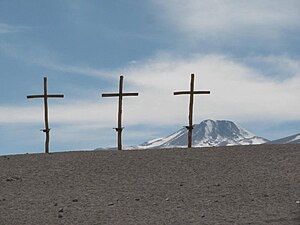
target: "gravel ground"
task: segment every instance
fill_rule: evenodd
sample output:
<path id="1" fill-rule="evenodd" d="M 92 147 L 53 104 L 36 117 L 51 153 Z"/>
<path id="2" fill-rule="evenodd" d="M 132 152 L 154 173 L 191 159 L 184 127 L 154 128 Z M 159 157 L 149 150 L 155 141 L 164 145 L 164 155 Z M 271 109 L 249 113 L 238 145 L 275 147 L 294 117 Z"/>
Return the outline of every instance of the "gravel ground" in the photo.
<path id="1" fill-rule="evenodd" d="M 300 225 L 300 145 L 261 145 L 257 146 L 244 146 L 209 148 L 154 150 L 126 151 L 104 151 L 72 152 L 8 156 L 0 156 L 0 225 L 37 225 L 50 224 L 57 225 L 94 224 L 129 225 L 133 224 L 140 225 L 161 225 L 166 224 L 179 225 L 192 224 L 233 225 L 253 224 L 262 225 Z"/>

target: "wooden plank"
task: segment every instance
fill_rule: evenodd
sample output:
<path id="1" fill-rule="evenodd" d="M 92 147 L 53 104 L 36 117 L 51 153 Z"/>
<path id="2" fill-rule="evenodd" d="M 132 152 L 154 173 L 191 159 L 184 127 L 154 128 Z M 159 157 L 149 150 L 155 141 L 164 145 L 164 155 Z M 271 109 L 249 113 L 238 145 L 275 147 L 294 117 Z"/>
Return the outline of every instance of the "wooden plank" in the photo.
<path id="1" fill-rule="evenodd" d="M 48 101 L 47 97 L 44 97 L 44 109 L 45 117 L 44 115 L 45 125 L 45 131 L 46 135 L 45 146 L 45 153 L 49 153 L 49 149 L 50 133 L 48 117 Z M 47 77 L 44 77 L 44 96 L 47 96 Z"/>
<path id="2" fill-rule="evenodd" d="M 191 148 L 192 146 L 192 137 L 193 121 L 193 108 L 194 96 L 193 92 L 194 94 L 194 74 L 191 74 L 190 89 L 190 94 L 191 92 L 190 96 L 189 109 L 189 121 L 188 138 L 188 148 Z"/>
<path id="3" fill-rule="evenodd" d="M 64 95 L 60 94 L 50 94 L 52 95 L 47 95 L 46 97 L 49 98 L 64 98 Z M 30 95 L 26 97 L 28 98 L 27 99 L 42 98 L 44 98 L 45 96 L 46 95 Z"/>
<path id="4" fill-rule="evenodd" d="M 138 93 L 122 93 L 122 96 L 138 96 Z"/>
<path id="5" fill-rule="evenodd" d="M 119 96 L 118 113 L 118 130 L 117 128 L 118 136 L 118 150 L 122 150 L 122 107 L 123 91 L 123 76 L 120 76 L 119 87 Z"/>
<path id="6" fill-rule="evenodd" d="M 106 93 L 102 94 L 102 97 L 119 97 L 120 95 L 119 93 Z M 121 95 L 123 96 L 138 96 L 138 93 L 122 93 Z"/>
<path id="7" fill-rule="evenodd" d="M 175 94 L 173 95 L 177 95 L 192 94 L 210 94 L 210 91 L 192 91 L 194 92 L 188 91 L 178 91 L 173 93 Z"/>
<path id="8" fill-rule="evenodd" d="M 31 95 L 27 96 L 27 99 L 40 98 L 44 98 L 44 95 Z"/>
<path id="9" fill-rule="evenodd" d="M 46 98 L 64 98 L 64 95 L 60 94 L 51 94 L 46 96 L 48 97 Z"/>
<path id="10" fill-rule="evenodd" d="M 105 93 L 101 95 L 103 96 L 101 97 L 118 97 L 119 95 L 119 93 Z"/>
<path id="11" fill-rule="evenodd" d="M 193 91 L 193 94 L 210 94 L 210 91 Z"/>
<path id="12" fill-rule="evenodd" d="M 173 93 L 175 95 L 191 94 L 191 92 L 189 91 L 178 91 Z"/>

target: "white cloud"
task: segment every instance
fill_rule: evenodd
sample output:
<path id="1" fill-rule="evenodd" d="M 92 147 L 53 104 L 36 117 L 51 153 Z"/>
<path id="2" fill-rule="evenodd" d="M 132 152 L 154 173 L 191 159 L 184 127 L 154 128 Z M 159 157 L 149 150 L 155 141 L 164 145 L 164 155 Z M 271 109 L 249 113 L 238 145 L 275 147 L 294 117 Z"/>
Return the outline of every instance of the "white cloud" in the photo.
<path id="1" fill-rule="evenodd" d="M 162 1 L 158 0 L 154 0 L 154 2 L 162 12 L 159 14 L 164 20 L 173 25 L 189 37 L 196 39 L 202 39 L 213 38 L 217 40 L 221 40 L 236 37 L 249 37 L 274 39 L 278 38 L 288 30 L 295 29 L 300 27 L 300 1 L 296 0 L 253 0 L 249 1 L 245 0 L 238 1 L 234 0 L 200 0 L 202 1 L 192 0 L 181 1 L 179 0 L 168 0 Z"/>
<path id="2" fill-rule="evenodd" d="M 221 119 L 226 118 L 253 121 L 261 119 L 272 120 L 300 120 L 299 112 L 300 107 L 297 103 L 300 98 L 300 69 L 294 70 L 300 65 L 299 61 L 284 58 L 273 60 L 277 64 L 282 61 L 287 66 L 286 70 L 290 71 L 292 66 L 294 71 L 293 76 L 283 81 L 275 81 L 266 77 L 263 73 L 225 56 L 210 55 L 208 56 L 199 56 L 188 60 L 172 59 L 161 61 L 160 59 L 142 67 L 129 69 L 125 74 L 130 74 L 128 77 L 131 83 L 143 90 L 142 94 L 135 106 L 135 111 L 147 104 L 147 120 L 154 119 L 150 122 L 160 121 L 163 125 L 165 123 L 186 122 L 188 99 L 187 97 L 172 96 L 172 92 L 176 90 L 184 90 L 189 88 L 190 73 L 196 73 L 196 89 L 211 90 L 211 95 L 207 96 L 197 96 L 195 102 L 195 121 L 198 122 L 205 118 L 217 118 Z M 286 61 L 291 62 L 289 68 L 286 63 Z"/>
<path id="3" fill-rule="evenodd" d="M 40 118 L 39 119 L 39 114 L 43 112 L 39 109 L 35 107 L 14 106 L 0 106 L 0 115 L 1 113 L 0 122 L 1 124 L 12 123 L 29 123 L 38 122 Z"/>
<path id="4" fill-rule="evenodd" d="M 274 80 L 267 77 L 261 72 L 227 56 L 215 55 L 203 56 L 199 55 L 189 59 L 175 59 L 171 57 L 159 57 L 143 64 L 135 64 L 123 69 L 124 79 L 124 91 L 136 91 L 140 93 L 139 97 L 128 97 L 124 99 L 124 125 L 143 125 L 162 126 L 187 123 L 188 96 L 173 96 L 173 92 L 177 90 L 185 90 L 189 89 L 190 74 L 195 73 L 196 77 L 195 84 L 197 90 L 211 90 L 211 95 L 195 96 L 195 122 L 199 122 L 204 118 L 229 119 L 243 121 L 255 121 L 259 120 L 278 121 L 300 120 L 300 105 L 298 104 L 300 97 L 300 64 L 298 60 L 281 56 L 264 59 L 277 66 L 282 62 L 289 73 L 293 72 L 291 76 L 284 80 Z M 65 100 L 59 103 L 50 103 L 50 122 L 62 124 L 83 124 L 90 126 L 112 127 L 116 126 L 117 110 L 117 98 L 103 98 L 96 102 L 87 101 L 69 102 Z M 43 122 L 43 111 L 42 106 L 26 107 L 0 107 L 1 123 Z"/>

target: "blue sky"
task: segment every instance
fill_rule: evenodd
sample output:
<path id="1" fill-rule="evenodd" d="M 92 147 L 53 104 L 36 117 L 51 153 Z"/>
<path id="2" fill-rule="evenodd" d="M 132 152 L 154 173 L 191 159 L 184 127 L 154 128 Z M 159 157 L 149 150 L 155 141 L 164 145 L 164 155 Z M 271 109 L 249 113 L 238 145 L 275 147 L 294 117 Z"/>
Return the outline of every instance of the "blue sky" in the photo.
<path id="1" fill-rule="evenodd" d="M 117 123 L 117 99 L 102 99 L 99 94 L 106 92 L 117 91 L 119 75 L 124 75 L 125 91 L 138 91 L 141 96 L 124 99 L 124 145 L 138 144 L 153 138 L 164 136 L 187 124 L 188 97 L 172 96 L 172 91 L 188 89 L 191 72 L 196 74 L 196 89 L 212 90 L 210 96 L 196 96 L 194 122 L 198 123 L 207 118 L 232 120 L 256 134 L 271 139 L 298 133 L 300 129 L 300 38 L 300 0 L 256 0 L 250 1 L 170 0 L 120 1 L 72 0 L 34 1 L 0 0 L 0 154 L 43 152 L 44 134 L 38 130 L 43 128 L 43 100 L 27 100 L 25 95 L 42 93 L 43 76 L 48 76 L 49 93 L 65 93 L 65 99 L 50 99 L 51 151 L 90 149 L 100 147 L 115 146 L 116 136 L 114 129 Z"/>

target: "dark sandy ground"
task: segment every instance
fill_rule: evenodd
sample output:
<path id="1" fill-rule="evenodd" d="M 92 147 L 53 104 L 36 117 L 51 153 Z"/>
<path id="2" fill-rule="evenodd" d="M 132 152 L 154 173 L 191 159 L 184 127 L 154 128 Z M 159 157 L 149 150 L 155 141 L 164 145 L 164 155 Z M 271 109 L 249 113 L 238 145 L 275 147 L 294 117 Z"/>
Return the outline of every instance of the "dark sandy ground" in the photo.
<path id="1" fill-rule="evenodd" d="M 14 224 L 18 225 L 69 224 L 100 224 L 123 225 L 131 224 L 142 225 L 158 225 L 169 224 L 176 225 L 195 224 L 204 225 L 208 224 L 217 225 L 237 224 L 300 225 L 300 145 L 262 145 L 258 146 L 244 146 L 211 148 L 128 151 L 119 152 L 112 151 L 76 152 L 7 156 L 0 156 L 0 225 L 7 225 Z"/>

